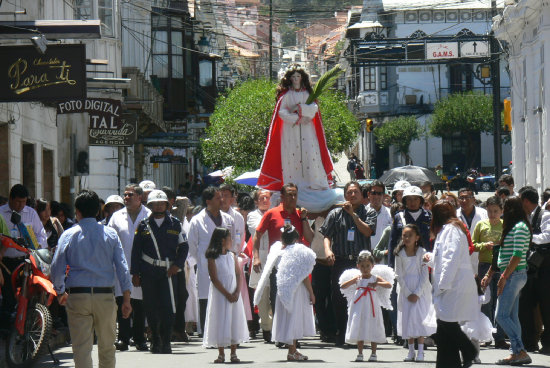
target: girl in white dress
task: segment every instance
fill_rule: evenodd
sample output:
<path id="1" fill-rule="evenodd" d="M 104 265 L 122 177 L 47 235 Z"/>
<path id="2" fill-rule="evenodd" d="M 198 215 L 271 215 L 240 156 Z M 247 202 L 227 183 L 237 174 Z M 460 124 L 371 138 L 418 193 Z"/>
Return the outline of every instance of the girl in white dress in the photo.
<path id="1" fill-rule="evenodd" d="M 316 334 L 313 310 L 315 299 L 309 276 L 315 264 L 316 255 L 311 249 L 302 244 L 296 242 L 300 236 L 293 225 L 285 225 L 282 229 L 281 242 L 276 242 L 271 246 L 269 254 L 254 296 L 254 304 L 258 305 L 269 280 L 271 273 L 276 271 L 277 294 L 274 313 L 272 332 L 272 341 L 288 344 L 287 361 L 303 361 L 309 358 L 301 353 L 296 348 L 297 340 L 307 336 L 312 336 Z"/>
<path id="2" fill-rule="evenodd" d="M 225 359 L 224 347 L 230 346 L 231 352 L 230 362 L 235 363 L 240 362 L 236 354 L 236 349 L 238 344 L 249 341 L 249 335 L 243 302 L 241 297 L 239 283 L 240 271 L 237 258 L 230 250 L 232 246 L 230 231 L 225 228 L 215 228 L 209 246 L 206 251 L 205 255 L 208 261 L 208 268 L 210 279 L 210 284 L 203 342 L 203 347 L 218 347 L 219 354 L 214 363 L 223 363 Z"/>
<path id="3" fill-rule="evenodd" d="M 368 251 L 361 251 L 357 259 L 357 267 L 362 273 L 340 284 L 341 289 L 347 289 L 353 286 L 357 287 L 353 296 L 348 305 L 348 320 L 345 338 L 345 342 L 351 344 L 357 344 L 358 350 L 356 361 L 363 361 L 363 349 L 365 341 L 371 341 L 371 355 L 368 361 L 377 361 L 376 348 L 377 350 L 377 343 L 385 343 L 386 339 L 380 299 L 376 289 L 377 287 L 391 289 L 392 283 L 382 278 L 371 273 L 375 264 L 374 256 Z"/>
<path id="4" fill-rule="evenodd" d="M 489 342 L 493 341 L 493 326 L 490 320 L 481 310 L 482 305 L 489 303 L 491 298 L 491 293 L 489 288 L 483 289 L 479 279 L 476 275 L 476 282 L 478 290 L 478 296 L 479 310 L 475 319 L 462 323 L 461 326 L 462 331 L 468 336 L 474 345 L 477 353 L 473 363 L 480 364 L 481 362 L 479 355 L 481 342 Z"/>
<path id="5" fill-rule="evenodd" d="M 404 361 L 424 361 L 424 337 L 429 336 L 436 332 L 435 321 L 429 326 L 423 323 L 429 315 L 434 316 L 431 293 L 431 285 L 429 279 L 428 267 L 423 261 L 423 257 L 426 252 L 422 246 L 420 232 L 417 226 L 412 223 L 404 227 L 402 233 L 402 239 L 395 251 L 395 267 L 398 283 L 398 299 L 397 304 L 398 308 L 397 323 L 398 335 L 404 339 L 408 339 L 409 352 Z M 415 337 L 418 341 L 418 354 L 415 359 Z"/>

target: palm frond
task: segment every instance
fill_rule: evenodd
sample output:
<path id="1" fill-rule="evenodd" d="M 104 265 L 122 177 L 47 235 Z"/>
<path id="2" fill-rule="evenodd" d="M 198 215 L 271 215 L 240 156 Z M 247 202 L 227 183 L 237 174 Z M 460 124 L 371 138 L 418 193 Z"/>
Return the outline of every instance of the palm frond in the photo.
<path id="1" fill-rule="evenodd" d="M 317 82 L 313 88 L 313 92 L 310 95 L 305 104 L 310 104 L 316 100 L 325 90 L 333 86 L 337 80 L 340 74 L 345 70 L 338 64 L 322 75 Z"/>

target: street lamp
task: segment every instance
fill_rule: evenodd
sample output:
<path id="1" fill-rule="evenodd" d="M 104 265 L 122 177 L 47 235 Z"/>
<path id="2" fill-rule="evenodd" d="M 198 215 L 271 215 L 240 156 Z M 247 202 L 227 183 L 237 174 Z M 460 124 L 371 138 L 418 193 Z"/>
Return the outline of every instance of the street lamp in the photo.
<path id="1" fill-rule="evenodd" d="M 197 44 L 198 44 L 199 50 L 204 53 L 207 53 L 209 49 L 210 45 L 210 43 L 206 36 L 203 34 L 200 38 Z"/>

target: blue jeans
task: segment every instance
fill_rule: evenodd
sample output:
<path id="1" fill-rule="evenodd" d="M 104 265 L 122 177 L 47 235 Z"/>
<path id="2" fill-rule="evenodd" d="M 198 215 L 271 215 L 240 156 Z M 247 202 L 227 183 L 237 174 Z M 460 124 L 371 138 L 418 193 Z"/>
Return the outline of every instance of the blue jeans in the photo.
<path id="1" fill-rule="evenodd" d="M 525 269 L 521 270 L 515 271 L 510 275 L 502 292 L 498 299 L 496 311 L 496 318 L 497 322 L 508 336 L 510 340 L 511 350 L 513 354 L 519 354 L 524 348 L 521 336 L 521 327 L 518 315 L 519 305 L 519 298 L 521 290 L 527 281 L 527 274 Z"/>

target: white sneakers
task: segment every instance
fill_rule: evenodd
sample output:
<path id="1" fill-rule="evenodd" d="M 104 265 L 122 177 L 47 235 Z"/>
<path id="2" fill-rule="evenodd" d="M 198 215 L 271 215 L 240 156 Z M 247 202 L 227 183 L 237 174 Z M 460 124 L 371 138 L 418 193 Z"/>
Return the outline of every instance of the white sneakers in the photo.
<path id="1" fill-rule="evenodd" d="M 364 360 L 363 354 L 358 354 L 355 360 L 355 362 L 363 362 Z"/>
<path id="2" fill-rule="evenodd" d="M 377 355 L 375 354 L 371 354 L 368 361 L 371 362 L 376 362 L 377 360 Z"/>
<path id="3" fill-rule="evenodd" d="M 422 353 L 418 353 L 418 354 L 415 360 L 417 362 L 423 362 L 424 360 L 424 354 Z"/>
<path id="4" fill-rule="evenodd" d="M 415 352 L 413 351 L 409 351 L 409 354 L 407 356 L 404 360 L 406 362 L 411 362 L 415 361 Z M 422 358 L 423 360 L 423 356 L 422 354 Z"/>

